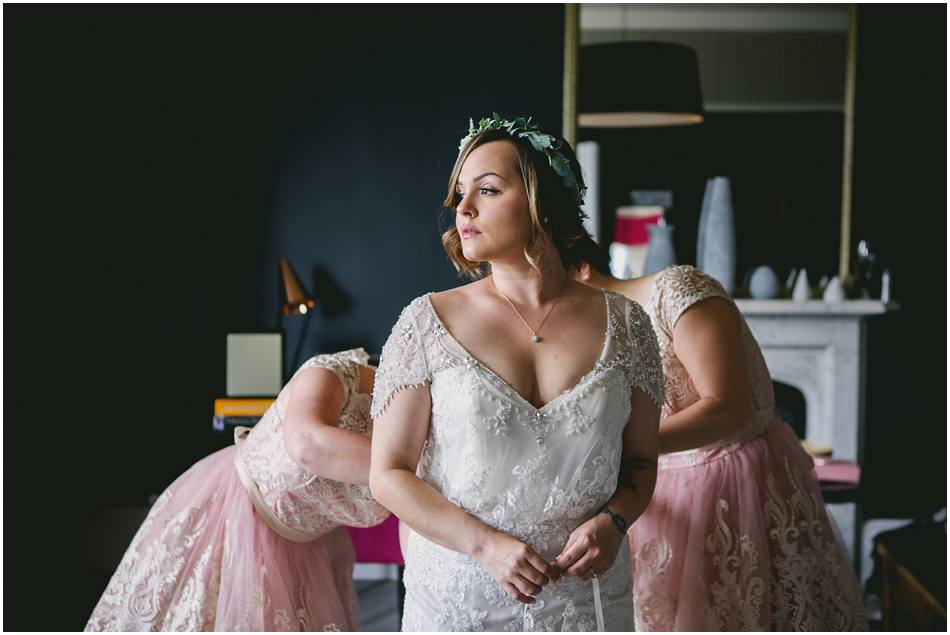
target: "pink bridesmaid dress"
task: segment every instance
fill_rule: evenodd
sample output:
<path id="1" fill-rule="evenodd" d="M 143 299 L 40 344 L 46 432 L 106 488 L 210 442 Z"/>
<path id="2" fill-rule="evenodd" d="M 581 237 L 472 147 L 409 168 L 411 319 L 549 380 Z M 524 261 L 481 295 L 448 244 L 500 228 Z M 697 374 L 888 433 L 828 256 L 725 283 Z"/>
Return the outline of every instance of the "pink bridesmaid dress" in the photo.
<path id="1" fill-rule="evenodd" d="M 86 631 L 220 631 L 359 630 L 359 620 L 352 574 L 354 554 L 345 526 L 370 526 L 382 522 L 389 513 L 370 496 L 369 487 L 342 483 L 318 477 L 298 466 L 285 451 L 281 427 L 289 403 L 286 386 L 255 427 L 236 430 L 236 443 L 201 460 L 172 483 L 156 501 L 128 549 L 86 625 Z M 366 434 L 371 433 L 370 395 L 359 392 L 359 366 L 368 363 L 365 351 L 359 349 L 311 358 L 298 369 L 325 368 L 335 373 L 344 385 L 346 396 L 338 426 Z"/>
<path id="2" fill-rule="evenodd" d="M 635 621 L 637 630 L 672 631 L 737 631 L 742 630 L 825 631 L 864 630 L 868 629 L 858 584 L 825 509 L 811 460 L 789 426 L 777 417 L 771 379 L 758 345 L 743 319 L 741 335 L 756 414 L 739 434 L 706 447 L 660 456 L 656 490 L 650 505 L 630 530 L 634 578 Z M 648 308 L 660 347 L 667 398 L 661 414 L 661 421 L 693 404 L 700 398 L 673 347 L 672 336 L 677 319 L 692 305 L 713 297 L 733 301 L 717 281 L 689 266 L 673 266 L 656 275 Z"/>

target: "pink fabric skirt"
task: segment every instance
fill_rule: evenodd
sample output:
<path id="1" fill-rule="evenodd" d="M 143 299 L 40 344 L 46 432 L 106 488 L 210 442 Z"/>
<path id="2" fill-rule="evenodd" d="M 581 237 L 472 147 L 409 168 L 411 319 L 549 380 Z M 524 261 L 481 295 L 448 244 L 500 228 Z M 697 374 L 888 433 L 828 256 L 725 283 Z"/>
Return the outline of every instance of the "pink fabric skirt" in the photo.
<path id="1" fill-rule="evenodd" d="M 340 528 L 312 542 L 295 543 L 278 536 L 259 518 L 235 470 L 233 445 L 204 458 L 183 474 L 159 497 L 133 540 L 89 620 L 86 631 L 216 631 L 359 630 L 358 613 L 352 576 L 353 548 L 345 529 Z"/>
<path id="2" fill-rule="evenodd" d="M 856 576 L 838 540 L 836 528 L 826 512 L 817 481 L 812 474 L 812 462 L 789 427 L 779 420 L 764 431 L 709 449 L 663 456 L 655 493 L 648 508 L 629 530 L 633 557 L 635 619 L 637 630 L 680 631 L 733 631 L 746 630 L 819 631 L 868 630 Z"/>

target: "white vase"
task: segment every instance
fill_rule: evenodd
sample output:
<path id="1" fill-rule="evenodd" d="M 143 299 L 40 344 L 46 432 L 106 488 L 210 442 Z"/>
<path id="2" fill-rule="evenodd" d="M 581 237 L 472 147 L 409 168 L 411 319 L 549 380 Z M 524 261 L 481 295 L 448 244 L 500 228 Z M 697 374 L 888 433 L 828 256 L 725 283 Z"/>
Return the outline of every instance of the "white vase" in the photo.
<path id="1" fill-rule="evenodd" d="M 697 242 L 697 255 L 696 253 L 697 268 L 704 271 L 705 259 L 704 247 L 708 230 L 709 210 L 712 191 L 712 183 L 713 179 L 707 179 L 705 186 L 700 212 Z"/>
<path id="2" fill-rule="evenodd" d="M 880 301 L 886 304 L 891 302 L 891 275 L 889 270 L 885 269 L 882 274 L 881 285 L 881 294 Z"/>
<path id="3" fill-rule="evenodd" d="M 842 302 L 845 298 L 844 290 L 842 285 L 838 276 L 836 275 L 828 282 L 823 292 L 823 300 L 826 302 Z"/>
<path id="4" fill-rule="evenodd" d="M 790 293 L 794 287 L 795 280 L 797 275 L 797 270 L 793 267 L 789 272 L 787 276 L 784 289 Z"/>
<path id="5" fill-rule="evenodd" d="M 799 273 L 796 280 L 792 295 L 792 299 L 799 302 L 811 299 L 811 290 L 806 269 L 802 268 Z"/>
<path id="6" fill-rule="evenodd" d="M 676 264 L 676 258 L 672 238 L 674 227 L 665 225 L 651 225 L 647 227 L 650 237 L 646 257 L 643 266 L 643 275 L 659 272 L 672 265 Z"/>
<path id="7" fill-rule="evenodd" d="M 700 218 L 697 248 L 697 267 L 719 281 L 728 293 L 732 294 L 735 289 L 736 251 L 735 232 L 730 183 L 727 177 L 715 177 L 707 181 Z"/>

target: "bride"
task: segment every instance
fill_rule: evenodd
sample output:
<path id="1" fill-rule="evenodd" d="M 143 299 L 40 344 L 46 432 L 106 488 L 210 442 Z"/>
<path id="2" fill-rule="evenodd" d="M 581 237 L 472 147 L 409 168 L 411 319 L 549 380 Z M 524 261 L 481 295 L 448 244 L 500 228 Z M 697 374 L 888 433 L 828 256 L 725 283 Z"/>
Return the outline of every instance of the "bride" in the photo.
<path id="1" fill-rule="evenodd" d="M 371 411 L 375 420 L 369 484 L 376 498 L 410 527 L 406 557 L 404 630 L 631 630 L 633 626 L 629 548 L 625 533 L 649 503 L 656 476 L 658 408 L 664 396 L 656 338 L 643 308 L 622 296 L 576 283 L 567 275 L 568 249 L 582 231 L 580 204 L 585 186 L 570 145 L 521 118 L 510 121 L 495 116 L 470 127 L 450 177 L 446 205 L 455 208 L 455 226 L 443 235 L 443 245 L 457 269 L 477 280 L 454 290 L 421 296 L 404 308 L 383 350 Z"/>

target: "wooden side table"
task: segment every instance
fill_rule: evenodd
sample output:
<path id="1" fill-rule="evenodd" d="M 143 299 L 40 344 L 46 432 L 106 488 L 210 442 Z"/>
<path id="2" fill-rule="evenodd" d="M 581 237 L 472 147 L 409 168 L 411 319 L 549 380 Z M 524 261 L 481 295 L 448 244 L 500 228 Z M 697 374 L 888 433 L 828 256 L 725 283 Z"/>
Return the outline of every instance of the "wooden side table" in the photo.
<path id="1" fill-rule="evenodd" d="M 942 526 L 912 526 L 879 535 L 875 548 L 883 566 L 882 625 L 884 631 L 939 631 L 947 631 L 946 607 L 946 533 Z"/>

